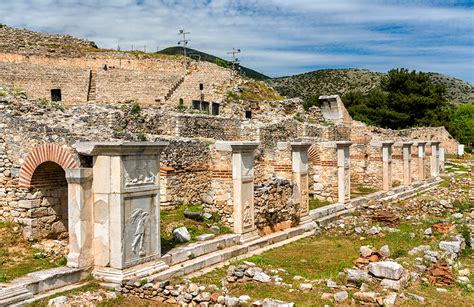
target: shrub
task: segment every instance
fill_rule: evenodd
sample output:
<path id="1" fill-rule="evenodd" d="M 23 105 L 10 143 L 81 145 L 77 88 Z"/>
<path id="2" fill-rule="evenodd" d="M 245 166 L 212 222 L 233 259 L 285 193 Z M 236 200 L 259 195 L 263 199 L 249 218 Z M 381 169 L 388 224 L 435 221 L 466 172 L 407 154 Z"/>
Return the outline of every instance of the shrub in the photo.
<path id="1" fill-rule="evenodd" d="M 136 136 L 139 141 L 147 141 L 146 134 L 145 136 L 144 132 L 140 131 L 141 132 L 138 132 Z"/>
<path id="2" fill-rule="evenodd" d="M 51 105 L 53 107 L 56 109 L 61 111 L 62 112 L 66 111 L 65 110 L 65 108 L 63 104 L 59 102 L 52 102 Z"/>
<path id="3" fill-rule="evenodd" d="M 132 114 L 139 114 L 141 112 L 141 108 L 138 102 L 133 102 L 131 106 L 130 110 Z"/>
<path id="4" fill-rule="evenodd" d="M 49 105 L 49 101 L 45 98 L 42 98 L 37 101 L 37 102 L 39 106 L 45 108 Z"/>

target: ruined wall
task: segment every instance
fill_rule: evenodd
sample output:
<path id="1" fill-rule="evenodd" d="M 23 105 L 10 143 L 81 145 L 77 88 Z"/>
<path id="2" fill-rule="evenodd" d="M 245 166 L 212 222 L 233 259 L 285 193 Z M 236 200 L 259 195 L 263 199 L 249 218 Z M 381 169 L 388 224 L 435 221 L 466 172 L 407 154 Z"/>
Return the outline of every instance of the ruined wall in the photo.
<path id="1" fill-rule="evenodd" d="M 180 203 L 185 203 L 190 204 L 203 202 L 210 203 L 207 192 L 211 189 L 210 154 L 209 145 L 205 143 L 195 140 L 179 140 L 167 139 L 171 142 L 163 151 L 161 157 L 161 168 L 160 172 L 161 188 L 161 205 L 165 207 L 173 206 Z"/>
<path id="2" fill-rule="evenodd" d="M 312 190 L 314 198 L 321 200 L 326 200 L 332 202 L 337 201 L 337 163 L 336 146 L 334 142 L 322 142 L 320 143 L 316 143 L 312 145 L 314 153 L 309 160 L 309 174 L 313 179 L 313 185 L 310 185 L 310 194 Z"/>
<path id="3" fill-rule="evenodd" d="M 302 125 L 296 121 L 289 118 L 288 120 L 281 122 L 268 125 L 260 127 L 259 132 L 259 139 L 263 147 L 275 147 L 278 141 L 289 141 L 303 136 Z"/>
<path id="4" fill-rule="evenodd" d="M 265 232 L 277 231 L 282 229 L 287 228 L 291 225 L 296 225 L 299 221 L 300 204 L 293 201 L 294 186 L 291 180 L 280 178 L 272 178 L 264 182 L 255 185 L 254 195 L 255 213 L 255 224 L 258 229 Z M 268 230 L 264 229 L 266 227 L 270 228 Z"/>
<path id="5" fill-rule="evenodd" d="M 70 102 L 85 102 L 87 99 L 87 95 L 89 83 L 89 71 L 85 69 L 75 68 L 64 68 L 51 66 L 37 65 L 28 65 L 4 62 L 0 62 L 0 84 L 10 87 L 25 90 L 28 96 L 39 98 L 45 98 L 51 101 L 51 89 L 61 89 L 62 100 Z"/>
<path id="6" fill-rule="evenodd" d="M 179 115 L 177 118 L 177 125 L 178 135 L 182 137 L 198 137 L 211 138 L 219 140 L 240 140 L 240 120 L 233 118 L 226 118 L 213 116 L 199 115 Z"/>
<path id="7" fill-rule="evenodd" d="M 131 101 L 135 100 L 141 103 L 153 105 L 158 101 L 164 101 L 164 97 L 169 89 L 181 76 L 176 72 L 162 73 L 151 73 L 144 71 L 107 68 L 107 70 L 101 69 L 97 69 L 96 84 L 96 101 L 101 102 L 118 102 Z"/>

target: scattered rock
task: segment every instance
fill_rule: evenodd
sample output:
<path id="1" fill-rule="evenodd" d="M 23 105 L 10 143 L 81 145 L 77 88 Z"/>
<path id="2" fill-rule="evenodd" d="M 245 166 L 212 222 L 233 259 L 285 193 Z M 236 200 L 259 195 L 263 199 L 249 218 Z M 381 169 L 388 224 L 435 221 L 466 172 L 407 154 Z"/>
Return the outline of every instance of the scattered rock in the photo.
<path id="1" fill-rule="evenodd" d="M 189 242 L 191 239 L 190 233 L 188 232 L 187 228 L 183 226 L 183 227 L 178 228 L 173 231 L 173 236 L 175 240 L 182 243 L 187 242 Z"/>
<path id="2" fill-rule="evenodd" d="M 381 247 L 379 253 L 384 257 L 390 257 L 390 250 L 388 245 L 385 245 Z"/>
<path id="3" fill-rule="evenodd" d="M 342 291 L 335 293 L 333 296 L 334 300 L 337 302 L 341 302 L 345 301 L 348 297 L 348 292 L 346 291 Z"/>
<path id="4" fill-rule="evenodd" d="M 271 277 L 263 272 L 256 272 L 254 276 L 253 275 L 253 280 L 265 283 L 267 283 L 271 281 Z"/>
<path id="5" fill-rule="evenodd" d="M 357 292 L 353 294 L 354 298 L 355 298 L 360 301 L 368 303 L 376 303 L 377 301 L 377 293 L 373 292 Z"/>
<path id="6" fill-rule="evenodd" d="M 461 248 L 461 242 L 459 241 L 441 241 L 438 246 L 441 250 L 444 250 L 454 254 L 458 254 Z"/>
<path id="7" fill-rule="evenodd" d="M 312 290 L 313 287 L 312 284 L 308 283 L 301 283 L 299 286 L 299 290 L 304 291 L 308 291 Z"/>
<path id="8" fill-rule="evenodd" d="M 374 276 L 382 278 L 386 278 L 394 280 L 397 280 L 401 278 L 404 270 L 402 266 L 399 264 L 395 262 L 391 261 L 383 261 L 379 262 L 373 262 L 369 264 L 369 272 L 373 274 Z"/>

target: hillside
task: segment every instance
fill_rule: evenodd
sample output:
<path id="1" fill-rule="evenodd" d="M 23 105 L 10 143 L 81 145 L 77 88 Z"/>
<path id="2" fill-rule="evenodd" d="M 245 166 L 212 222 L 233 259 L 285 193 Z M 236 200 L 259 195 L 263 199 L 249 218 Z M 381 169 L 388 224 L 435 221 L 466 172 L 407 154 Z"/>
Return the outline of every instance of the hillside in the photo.
<path id="1" fill-rule="evenodd" d="M 386 74 L 371 71 L 366 69 L 324 69 L 297 75 L 277 78 L 266 81 L 284 96 L 293 97 L 299 96 L 305 98 L 307 98 L 313 95 L 338 94 L 341 96 L 351 91 L 359 91 L 366 93 L 372 89 L 378 87 L 381 79 Z M 437 73 L 428 73 L 432 81 L 436 83 L 443 83 L 446 87 L 446 96 L 449 101 L 457 104 L 462 103 L 474 102 L 474 86 L 467 82 L 448 76 Z"/>
<path id="2" fill-rule="evenodd" d="M 187 53 L 191 58 L 196 59 L 200 56 L 201 61 L 205 61 L 213 63 L 219 63 L 223 66 L 230 67 L 231 63 L 230 62 L 218 57 L 190 48 L 187 48 Z M 246 67 L 241 66 L 241 70 L 244 76 L 250 77 L 256 80 L 264 80 L 269 79 L 269 77 L 256 71 Z M 178 46 L 174 47 L 165 48 L 157 53 L 163 54 L 172 55 L 183 55 L 183 48 Z"/>

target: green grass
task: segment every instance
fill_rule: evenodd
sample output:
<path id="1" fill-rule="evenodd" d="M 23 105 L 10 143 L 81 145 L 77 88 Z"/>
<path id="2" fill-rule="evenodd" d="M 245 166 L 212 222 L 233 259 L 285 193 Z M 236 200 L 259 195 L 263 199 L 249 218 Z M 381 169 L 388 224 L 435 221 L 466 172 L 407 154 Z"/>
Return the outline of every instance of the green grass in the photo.
<path id="1" fill-rule="evenodd" d="M 410 263 L 415 257 L 407 255 L 408 251 L 414 247 L 423 244 L 433 245 L 437 244 L 423 238 L 423 229 L 430 226 L 432 222 L 411 223 L 404 223 L 399 226 L 400 232 L 386 233 L 384 237 L 373 236 L 361 241 L 357 235 L 350 236 L 330 234 L 325 234 L 309 237 L 265 252 L 245 259 L 264 269 L 284 268 L 287 272 L 280 274 L 284 282 L 292 284 L 296 289 L 301 281 L 293 281 L 293 276 L 298 275 L 308 279 L 337 279 L 338 273 L 353 266 L 353 262 L 359 255 L 359 246 L 364 245 L 373 245 L 376 249 L 388 244 L 392 253 L 397 257 L 403 257 L 402 261 Z M 249 294 L 253 299 L 261 299 L 268 297 L 292 302 L 306 306 L 311 302 L 320 305 L 326 303 L 320 299 L 321 293 L 328 290 L 323 286 L 319 289 L 304 293 L 297 291 L 291 293 L 273 285 L 269 285 L 250 281 L 251 287 L 246 284 L 235 283 L 228 286 L 231 295 Z M 226 268 L 220 268 L 201 276 L 192 279 L 196 282 L 206 284 L 220 284 L 220 280 L 226 276 Z M 414 233 L 415 237 L 411 237 L 410 233 Z M 245 260 L 241 260 L 234 264 L 240 263 Z"/>
<path id="2" fill-rule="evenodd" d="M 173 240 L 173 230 L 179 227 L 185 226 L 188 230 L 191 236 L 191 242 L 196 241 L 196 237 L 200 235 L 213 232 L 208 228 L 207 224 L 212 225 L 217 225 L 220 229 L 220 234 L 232 233 L 232 230 L 228 227 L 221 224 L 220 217 L 213 212 L 211 220 L 197 221 L 189 219 L 184 216 L 184 211 L 203 212 L 203 208 L 201 204 L 183 204 L 172 210 L 160 211 L 161 243 L 162 251 L 165 252 L 176 246 L 181 245 Z"/>
<path id="3" fill-rule="evenodd" d="M 320 200 L 316 198 L 313 198 L 309 200 L 309 209 L 311 210 L 322 207 L 326 206 L 331 204 L 332 203 L 326 200 Z"/>
<path id="4" fill-rule="evenodd" d="M 91 282 L 78 288 L 58 293 L 55 294 L 43 299 L 39 300 L 27 305 L 27 306 L 31 307 L 35 307 L 46 306 L 49 300 L 60 296 L 66 296 L 70 297 L 84 292 L 91 291 L 95 291 L 99 289 L 100 287 L 97 283 L 93 282 Z"/>
<path id="5" fill-rule="evenodd" d="M 363 186 L 355 184 L 352 184 L 351 189 L 351 198 L 354 198 L 363 196 L 371 194 L 377 192 L 377 189 Z"/>
<path id="6" fill-rule="evenodd" d="M 19 277 L 35 271 L 42 270 L 64 265 L 64 257 L 60 256 L 56 258 L 46 257 L 38 257 L 38 254 L 43 252 L 42 251 L 35 249 L 31 246 L 31 243 L 23 239 L 19 226 L 12 223 L 4 222 L 0 222 L 0 282 L 7 282 Z"/>

